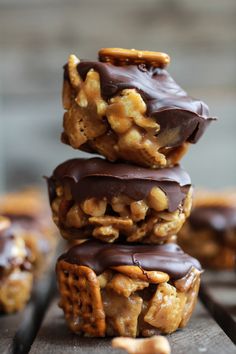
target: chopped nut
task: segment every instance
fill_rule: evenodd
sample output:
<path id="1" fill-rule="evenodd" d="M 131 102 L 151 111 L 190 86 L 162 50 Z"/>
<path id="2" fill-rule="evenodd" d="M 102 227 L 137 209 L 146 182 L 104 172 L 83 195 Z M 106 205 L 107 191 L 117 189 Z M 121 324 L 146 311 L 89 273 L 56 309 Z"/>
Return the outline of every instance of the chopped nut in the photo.
<path id="1" fill-rule="evenodd" d="M 111 271 L 108 270 L 104 272 L 97 277 L 101 289 L 106 287 L 109 281 L 111 280 L 112 276 L 112 271 Z"/>
<path id="2" fill-rule="evenodd" d="M 147 281 L 147 282 L 156 284 L 159 283 L 165 282 L 169 280 L 169 276 L 165 273 L 160 271 L 145 271 L 140 268 L 137 266 L 129 266 L 123 265 L 125 266 L 115 266 L 111 268 L 130 277 L 131 278 L 135 279 L 139 279 L 143 281 Z"/>
<path id="3" fill-rule="evenodd" d="M 85 201 L 81 203 L 81 207 L 84 212 L 89 215 L 96 217 L 102 216 L 104 215 L 106 210 L 107 204 L 106 200 L 99 200 L 95 198 L 89 198 L 91 199 L 86 199 Z"/>
<path id="4" fill-rule="evenodd" d="M 77 204 L 74 204 L 70 209 L 67 214 L 66 218 L 66 222 L 67 226 L 72 227 L 76 227 L 78 228 L 83 227 L 86 221 L 85 216 L 80 208 Z"/>
<path id="5" fill-rule="evenodd" d="M 147 212 L 148 208 L 147 204 L 142 200 L 138 201 L 135 201 L 130 204 L 130 207 L 133 220 L 136 221 L 144 220 Z"/>
<path id="6" fill-rule="evenodd" d="M 153 187 L 150 192 L 148 198 L 148 202 L 150 206 L 151 207 L 157 211 L 160 211 L 168 209 L 168 200 L 166 195 L 161 189 L 157 187 Z"/>
<path id="7" fill-rule="evenodd" d="M 77 66 L 80 61 L 79 60 L 76 56 L 72 54 L 72 55 L 69 56 L 68 63 L 68 69 L 71 85 L 76 88 L 80 85 L 81 81 L 80 77 L 77 70 Z"/>

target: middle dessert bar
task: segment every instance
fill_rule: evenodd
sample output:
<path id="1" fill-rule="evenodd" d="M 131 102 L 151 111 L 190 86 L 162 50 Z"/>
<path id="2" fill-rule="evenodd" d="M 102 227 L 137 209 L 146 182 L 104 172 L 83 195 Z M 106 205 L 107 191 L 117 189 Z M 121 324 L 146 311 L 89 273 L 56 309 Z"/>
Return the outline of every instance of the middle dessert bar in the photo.
<path id="1" fill-rule="evenodd" d="M 103 241 L 112 242 L 118 239 L 130 242 L 157 243 L 163 243 L 179 231 L 190 211 L 192 199 L 192 191 L 190 177 L 180 166 L 156 170 L 120 163 L 111 163 L 98 157 L 91 159 L 77 159 L 69 160 L 58 166 L 48 180 L 50 200 L 54 221 L 58 226 L 63 237 L 70 240 L 75 239 L 88 239 L 92 236 Z"/>

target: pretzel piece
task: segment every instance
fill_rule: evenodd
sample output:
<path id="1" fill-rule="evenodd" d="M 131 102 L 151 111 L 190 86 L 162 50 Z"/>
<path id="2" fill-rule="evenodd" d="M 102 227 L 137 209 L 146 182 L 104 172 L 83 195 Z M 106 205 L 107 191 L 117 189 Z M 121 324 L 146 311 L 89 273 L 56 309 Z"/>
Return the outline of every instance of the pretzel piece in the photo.
<path id="1" fill-rule="evenodd" d="M 163 68 L 167 66 L 170 62 L 170 57 L 166 54 L 161 52 L 147 51 L 131 49 L 115 48 L 103 48 L 99 50 L 98 54 L 100 62 L 109 62 L 113 64 L 115 63 L 120 65 L 141 64 L 146 64 L 155 67 Z"/>
<path id="2" fill-rule="evenodd" d="M 105 314 L 103 309 L 103 305 L 101 297 L 99 281 L 93 270 L 87 267 L 74 264 L 70 264 L 62 260 L 57 263 L 57 273 L 58 281 L 61 297 L 60 305 L 65 313 L 65 317 L 72 331 L 78 334 L 85 333 L 94 336 L 104 336 L 106 328 L 105 321 Z"/>

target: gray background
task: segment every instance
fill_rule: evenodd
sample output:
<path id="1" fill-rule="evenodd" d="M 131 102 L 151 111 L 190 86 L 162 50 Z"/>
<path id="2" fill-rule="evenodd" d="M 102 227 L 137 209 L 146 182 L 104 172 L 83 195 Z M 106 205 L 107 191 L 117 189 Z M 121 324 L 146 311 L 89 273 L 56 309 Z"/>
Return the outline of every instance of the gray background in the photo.
<path id="1" fill-rule="evenodd" d="M 231 186 L 235 184 L 236 124 L 235 114 L 236 88 L 236 0 L 200 0 L 196 1 L 184 0 L 85 0 L 81 1 L 69 0 L 0 0 L 0 181 L 0 190 L 9 190 L 33 182 L 44 183 L 41 175 L 49 175 L 56 164 L 81 153 L 60 143 L 59 139 L 61 128 L 63 111 L 61 105 L 62 66 L 71 52 L 83 58 L 94 59 L 100 47 L 113 46 L 164 51 L 170 54 L 172 61 L 169 70 L 177 81 L 192 95 L 201 98 L 209 104 L 212 115 L 219 116 L 219 121 L 212 125 L 197 145 L 193 145 L 183 161 L 185 167 L 191 175 L 194 184 L 215 187 Z"/>

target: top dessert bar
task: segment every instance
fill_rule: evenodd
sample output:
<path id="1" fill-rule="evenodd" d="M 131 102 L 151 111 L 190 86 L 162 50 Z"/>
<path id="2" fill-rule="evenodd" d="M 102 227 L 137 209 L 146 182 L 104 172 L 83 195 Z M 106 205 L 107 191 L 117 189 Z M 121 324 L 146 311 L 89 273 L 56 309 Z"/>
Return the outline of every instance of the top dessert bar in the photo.
<path id="1" fill-rule="evenodd" d="M 168 55 L 163 53 L 121 49 L 117 48 L 108 48 L 99 50 L 99 61 L 80 61 L 75 55 L 71 55 L 64 69 L 63 104 L 66 111 L 64 115 L 64 130 L 62 134 L 62 141 L 70 145 L 74 148 L 105 156 L 109 161 L 124 160 L 139 165 L 155 168 L 166 167 L 176 164 L 186 152 L 190 143 L 196 143 L 202 135 L 209 124 L 214 118 L 210 117 L 207 105 L 200 100 L 191 97 L 176 83 L 165 69 L 170 60 Z"/>

